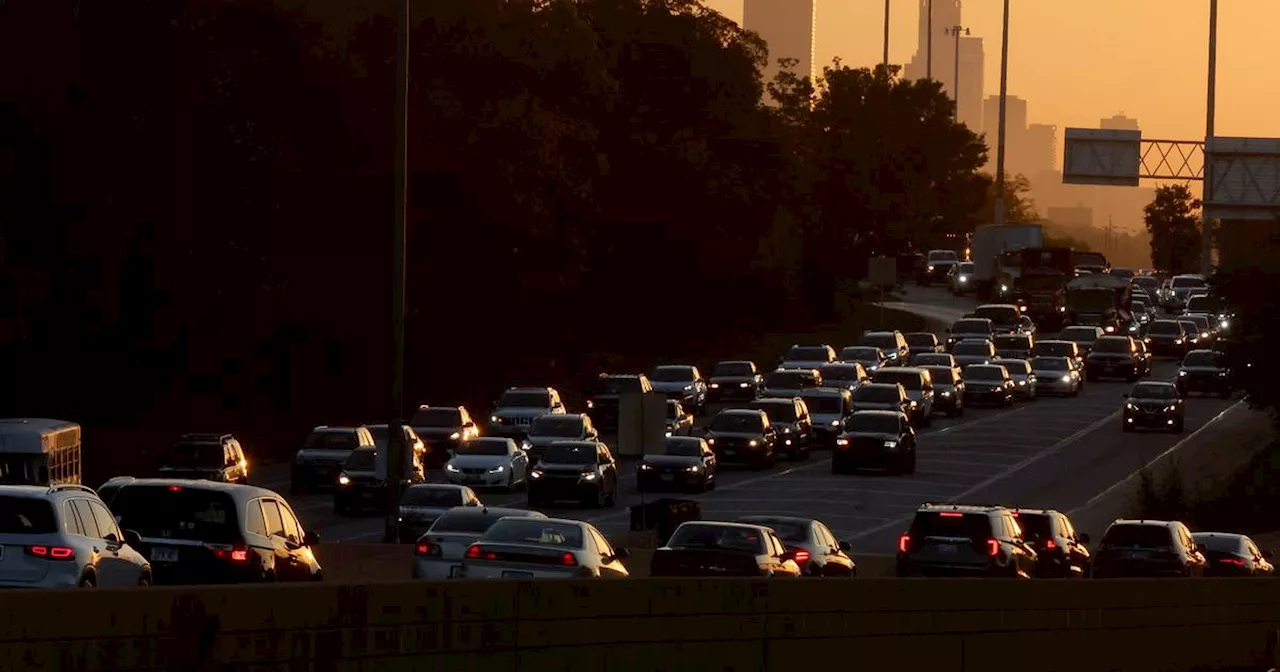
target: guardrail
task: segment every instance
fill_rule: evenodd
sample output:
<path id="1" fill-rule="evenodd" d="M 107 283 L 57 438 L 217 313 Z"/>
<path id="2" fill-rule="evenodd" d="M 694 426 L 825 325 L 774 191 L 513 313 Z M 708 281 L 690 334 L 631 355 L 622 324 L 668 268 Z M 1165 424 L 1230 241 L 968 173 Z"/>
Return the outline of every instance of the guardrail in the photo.
<path id="1" fill-rule="evenodd" d="M 1239 579 L 1099 581 L 920 580 L 637 580 L 631 581 L 548 581 L 249 586 L 147 590 L 17 591 L 6 593 L 0 616 L 0 668 L 101 670 L 290 669 L 299 664 L 329 669 L 497 669 L 580 670 L 731 669 L 740 672 L 788 669 L 806 661 L 847 661 L 934 672 L 1011 669 L 1031 662 L 1040 670 L 1152 672 L 1247 665 L 1271 666 L 1266 645 L 1280 618 L 1280 580 Z"/>

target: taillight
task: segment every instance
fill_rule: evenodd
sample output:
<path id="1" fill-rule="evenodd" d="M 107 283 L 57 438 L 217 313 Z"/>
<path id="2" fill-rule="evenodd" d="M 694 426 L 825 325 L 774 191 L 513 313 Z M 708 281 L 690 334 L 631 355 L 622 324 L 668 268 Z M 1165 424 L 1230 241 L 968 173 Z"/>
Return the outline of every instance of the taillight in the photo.
<path id="1" fill-rule="evenodd" d="M 468 559 L 479 559 L 481 556 L 481 550 L 479 546 L 472 545 L 468 548 L 464 556 Z"/>
<path id="2" fill-rule="evenodd" d="M 575 555 L 571 552 L 565 552 L 561 557 L 560 563 L 562 566 L 573 567 L 577 566 L 578 562 Z"/>
<path id="3" fill-rule="evenodd" d="M 940 515 L 941 517 L 952 518 L 962 518 L 964 514 L 959 512 L 941 512 Z"/>
<path id="4" fill-rule="evenodd" d="M 1244 567 L 1246 563 L 1245 559 L 1235 558 L 1221 558 L 1219 561 L 1224 564 L 1228 564 L 1240 567 Z"/>
<path id="5" fill-rule="evenodd" d="M 236 562 L 245 562 L 249 559 L 248 549 L 243 546 L 237 545 L 211 544 L 205 544 L 205 547 L 212 551 L 216 558 Z"/>
<path id="6" fill-rule="evenodd" d="M 1044 550 L 1053 550 L 1057 548 L 1056 542 L 1052 539 L 1048 539 L 1044 544 Z"/>
<path id="7" fill-rule="evenodd" d="M 182 491 L 182 487 L 177 485 L 171 485 L 167 487 L 170 492 L 178 492 Z"/>
<path id="8" fill-rule="evenodd" d="M 909 552 L 911 539 L 909 534 L 902 534 L 899 539 L 898 546 L 899 552 L 905 553 Z"/>
<path id="9" fill-rule="evenodd" d="M 811 559 L 811 555 L 807 550 L 801 549 L 797 549 L 794 551 L 793 558 L 797 564 L 802 565 L 806 564 Z"/>
<path id="10" fill-rule="evenodd" d="M 415 555 L 423 557 L 438 557 L 442 555 L 442 550 L 440 546 L 423 541 L 424 542 L 418 542 L 415 547 Z"/>
<path id="11" fill-rule="evenodd" d="M 69 547 L 55 546 L 28 546 L 25 550 L 27 554 L 36 557 L 51 560 L 73 560 L 75 557 L 74 549 Z"/>
<path id="12" fill-rule="evenodd" d="M 992 538 L 987 540 L 986 546 L 987 554 L 991 557 L 995 557 L 999 555 L 1000 549 L 1000 542 L 996 539 Z"/>

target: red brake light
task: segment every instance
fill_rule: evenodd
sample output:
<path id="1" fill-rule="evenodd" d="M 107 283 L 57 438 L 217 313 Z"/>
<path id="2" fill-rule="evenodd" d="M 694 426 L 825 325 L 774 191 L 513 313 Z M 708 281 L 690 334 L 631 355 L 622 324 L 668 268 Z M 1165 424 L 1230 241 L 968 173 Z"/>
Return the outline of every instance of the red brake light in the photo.
<path id="1" fill-rule="evenodd" d="M 246 562 L 249 557 L 247 548 L 243 546 L 236 546 L 221 544 L 205 544 L 205 547 L 212 551 L 216 558 L 224 560 L 230 560 L 234 562 Z"/>
<path id="2" fill-rule="evenodd" d="M 431 554 L 432 549 L 432 545 L 426 542 L 418 542 L 415 547 L 415 555 L 420 556 L 427 556 Z"/>
<path id="3" fill-rule="evenodd" d="M 1000 542 L 996 539 L 992 538 L 987 540 L 987 552 L 989 556 L 994 557 L 998 556 L 1000 551 Z"/>
<path id="4" fill-rule="evenodd" d="M 1246 563 L 1244 559 L 1236 558 L 1223 558 L 1219 561 L 1225 564 L 1229 564 L 1241 567 L 1244 567 Z"/>
<path id="5" fill-rule="evenodd" d="M 243 562 L 247 561 L 248 557 L 247 549 L 236 549 L 231 552 L 231 559 L 236 562 Z"/>
<path id="6" fill-rule="evenodd" d="M 947 518 L 962 518 L 964 514 L 959 512 L 941 512 L 940 515 Z"/>
<path id="7" fill-rule="evenodd" d="M 1047 550 L 1053 550 L 1057 548 L 1056 542 L 1052 539 L 1048 539 L 1043 546 Z"/>
<path id="8" fill-rule="evenodd" d="M 794 551 L 793 558 L 797 564 L 802 565 L 806 564 L 811 559 L 811 555 L 807 550 L 801 549 L 797 549 Z"/>
<path id="9" fill-rule="evenodd" d="M 464 556 L 468 559 L 480 559 L 481 555 L 481 550 L 479 546 L 472 545 L 468 548 Z"/>
<path id="10" fill-rule="evenodd" d="M 900 536 L 898 546 L 899 552 L 904 553 L 909 552 L 910 542 L 910 537 L 907 533 Z"/>
<path id="11" fill-rule="evenodd" d="M 181 486 L 174 485 L 170 485 L 167 489 L 171 492 L 178 492 L 182 490 Z"/>
<path id="12" fill-rule="evenodd" d="M 74 549 L 68 547 L 54 546 L 28 546 L 25 550 L 31 556 L 53 560 L 73 560 L 75 556 Z"/>
<path id="13" fill-rule="evenodd" d="M 561 565 L 571 567 L 577 566 L 578 564 L 576 557 L 572 552 L 565 552 L 561 558 Z"/>

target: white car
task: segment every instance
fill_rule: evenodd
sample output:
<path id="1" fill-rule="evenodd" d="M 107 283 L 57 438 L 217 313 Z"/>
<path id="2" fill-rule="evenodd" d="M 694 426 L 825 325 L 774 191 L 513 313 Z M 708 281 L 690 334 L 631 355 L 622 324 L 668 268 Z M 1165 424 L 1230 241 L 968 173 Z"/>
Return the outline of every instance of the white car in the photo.
<path id="1" fill-rule="evenodd" d="M 529 467 L 529 457 L 512 439 L 496 437 L 479 437 L 458 446 L 444 468 L 445 477 L 450 483 L 478 487 L 500 487 L 513 490 L 526 484 Z"/>
<path id="2" fill-rule="evenodd" d="M 974 281 L 976 269 L 974 262 L 962 262 L 952 267 L 947 278 L 950 290 L 954 295 L 959 295 L 975 291 L 975 281 Z"/>
<path id="3" fill-rule="evenodd" d="M 456 507 L 444 512 L 415 543 L 412 573 L 414 579 L 436 580 L 461 578 L 463 553 L 491 527 L 500 520 L 509 517 L 545 519 L 547 515 L 534 510 L 491 507 Z"/>
<path id="4" fill-rule="evenodd" d="M 1081 390 L 1083 381 L 1079 368 L 1073 358 L 1057 356 L 1038 356 L 1029 360 L 1037 380 L 1038 393 L 1066 396 L 1077 396 Z"/>
<path id="5" fill-rule="evenodd" d="M 462 577 L 470 579 L 601 578 L 625 578 L 630 575 L 622 562 L 628 557 L 627 549 L 615 549 L 592 524 L 577 520 L 547 518 L 543 519 L 507 517 L 499 520 L 464 552 L 461 573 Z"/>

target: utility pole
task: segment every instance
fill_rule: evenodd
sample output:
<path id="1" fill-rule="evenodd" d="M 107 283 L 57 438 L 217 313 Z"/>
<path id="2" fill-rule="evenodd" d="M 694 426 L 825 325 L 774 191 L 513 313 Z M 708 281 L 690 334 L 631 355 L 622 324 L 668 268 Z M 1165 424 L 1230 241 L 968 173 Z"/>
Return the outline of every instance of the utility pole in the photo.
<path id="1" fill-rule="evenodd" d="M 1212 164 L 1210 160 L 1213 155 L 1211 149 L 1215 132 L 1217 29 L 1218 0 L 1210 0 L 1210 18 L 1209 23 L 1206 133 L 1204 149 L 1205 168 L 1203 172 L 1202 219 L 1202 238 L 1201 273 L 1206 277 L 1212 272 L 1212 256 L 1213 238 L 1209 205 L 1214 197 Z"/>
<path id="2" fill-rule="evenodd" d="M 955 43 L 954 64 L 954 76 L 952 84 L 955 105 L 954 118 L 958 120 L 959 104 L 960 41 L 961 35 L 969 35 L 971 30 L 959 25 L 955 25 L 945 30 L 946 34 L 954 36 Z"/>
<path id="3" fill-rule="evenodd" d="M 1001 61 L 1000 88 L 998 124 L 997 168 L 996 183 L 997 191 L 995 202 L 994 224 L 1003 226 L 1005 218 L 1005 151 L 1006 129 L 1007 75 L 1008 56 L 1009 14 L 1010 7 L 1009 0 L 1003 0 L 1003 15 Z"/>
<path id="4" fill-rule="evenodd" d="M 406 476 L 406 446 L 403 425 L 403 411 L 406 269 L 407 197 L 407 145 L 410 9 L 410 0 L 399 0 L 398 7 L 396 89 L 395 132 L 396 137 L 394 175 L 394 205 L 392 283 L 392 333 L 393 359 L 391 413 L 388 432 L 386 463 L 387 467 L 387 506 L 384 524 L 384 542 L 398 541 L 398 511 L 402 485 Z"/>
<path id="5" fill-rule="evenodd" d="M 926 67 L 927 79 L 932 80 L 933 40 L 934 36 L 933 19 L 933 9 L 932 4 L 933 0 L 926 0 L 927 4 L 927 46 Z"/>
<path id="6" fill-rule="evenodd" d="M 890 0 L 885 0 L 884 7 L 884 26 L 883 49 L 883 64 L 887 70 L 889 63 L 890 18 Z"/>

